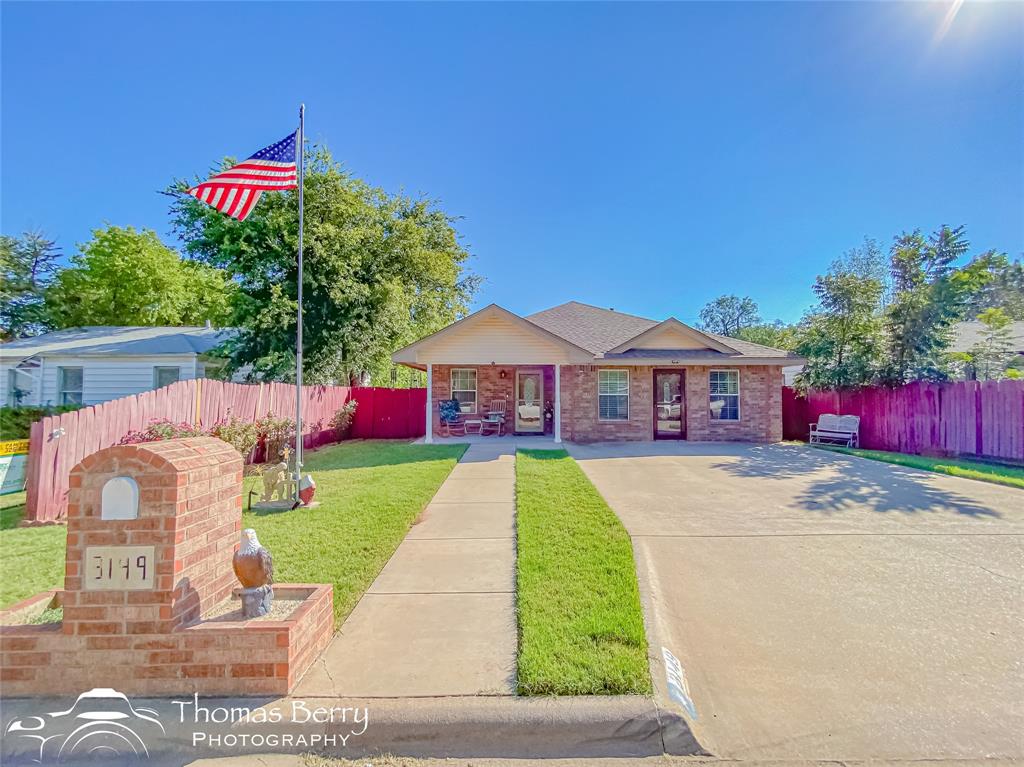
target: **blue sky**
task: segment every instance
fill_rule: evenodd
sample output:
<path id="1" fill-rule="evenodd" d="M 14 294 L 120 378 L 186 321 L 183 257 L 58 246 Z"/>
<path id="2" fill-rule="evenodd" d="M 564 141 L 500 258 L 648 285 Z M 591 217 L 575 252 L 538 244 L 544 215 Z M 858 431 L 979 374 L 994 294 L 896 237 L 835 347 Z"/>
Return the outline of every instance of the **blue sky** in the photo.
<path id="1" fill-rule="evenodd" d="M 225 154 L 244 156 L 291 130 L 299 101 L 307 103 L 307 135 L 327 143 L 350 171 L 387 190 L 425 193 L 456 215 L 475 270 L 486 278 L 476 305 L 495 302 L 525 314 L 571 298 L 649 316 L 694 321 L 702 304 L 724 292 L 753 296 L 767 318 L 797 319 L 811 300 L 810 285 L 830 260 L 868 235 L 887 243 L 899 230 L 964 224 L 976 249 L 996 248 L 1020 256 L 1024 241 L 1024 4 L 967 2 L 941 35 L 950 3 L 412 4 L 2 3 L 2 231 L 9 234 L 40 226 L 69 252 L 102 222 L 153 228 L 168 237 L 167 200 L 156 192 L 172 178 L 202 173 Z M 296 46 L 288 46 L 289 29 L 299 29 Z"/>

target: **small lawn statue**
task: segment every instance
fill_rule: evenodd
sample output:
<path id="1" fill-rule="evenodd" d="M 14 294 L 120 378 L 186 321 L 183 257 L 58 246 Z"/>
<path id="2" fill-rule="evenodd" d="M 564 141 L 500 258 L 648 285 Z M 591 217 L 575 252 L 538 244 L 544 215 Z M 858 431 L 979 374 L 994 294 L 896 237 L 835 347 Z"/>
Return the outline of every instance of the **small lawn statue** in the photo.
<path id="1" fill-rule="evenodd" d="M 240 547 L 233 557 L 233 570 L 243 588 L 241 594 L 243 614 L 245 618 L 253 618 L 265 615 L 270 611 L 273 595 L 272 585 L 273 581 L 273 563 L 271 553 L 259 543 L 255 530 L 249 528 L 242 530 Z"/>
<path id="2" fill-rule="evenodd" d="M 268 502 L 275 500 L 275 495 L 280 500 L 287 500 L 289 493 L 289 467 L 287 461 L 283 461 L 275 465 L 267 468 L 262 475 L 264 489 L 261 501 Z"/>

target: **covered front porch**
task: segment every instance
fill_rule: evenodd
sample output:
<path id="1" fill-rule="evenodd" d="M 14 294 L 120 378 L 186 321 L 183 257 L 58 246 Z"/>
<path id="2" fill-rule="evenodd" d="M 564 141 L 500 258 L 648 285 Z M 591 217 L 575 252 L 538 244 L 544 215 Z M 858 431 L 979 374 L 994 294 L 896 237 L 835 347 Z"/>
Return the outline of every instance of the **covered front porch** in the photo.
<path id="1" fill-rule="evenodd" d="M 561 442 L 561 417 L 560 364 L 515 365 L 511 364 L 455 365 L 426 364 L 428 399 L 427 403 L 425 443 L 447 438 L 461 442 L 473 437 L 483 441 L 512 437 L 523 439 L 546 438 L 557 444 Z M 455 423 L 449 423 L 451 415 L 442 418 L 441 403 L 452 400 L 459 402 Z"/>
<path id="2" fill-rule="evenodd" d="M 439 403 L 454 400 L 458 402 L 455 412 L 464 425 L 455 436 L 464 441 L 466 435 L 496 438 L 505 434 L 519 436 L 547 436 L 556 444 L 561 442 L 562 426 L 561 379 L 563 366 L 591 364 L 594 358 L 592 353 L 496 305 L 493 304 L 394 353 L 392 361 L 425 371 L 427 379 L 427 399 L 425 411 L 425 443 L 447 435 L 441 420 Z"/>

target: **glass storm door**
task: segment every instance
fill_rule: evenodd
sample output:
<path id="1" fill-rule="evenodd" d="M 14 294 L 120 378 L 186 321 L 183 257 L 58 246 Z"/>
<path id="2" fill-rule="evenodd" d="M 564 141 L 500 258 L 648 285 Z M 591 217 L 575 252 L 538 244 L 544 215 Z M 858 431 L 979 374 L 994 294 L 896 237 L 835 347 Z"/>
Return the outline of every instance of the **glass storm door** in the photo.
<path id="1" fill-rule="evenodd" d="M 543 433 L 544 428 L 543 415 L 543 377 L 541 371 L 516 371 L 516 396 L 515 431 L 525 433 Z"/>
<path id="2" fill-rule="evenodd" d="M 682 439 L 685 435 L 684 420 L 685 412 L 683 398 L 683 371 L 654 371 L 654 439 Z"/>

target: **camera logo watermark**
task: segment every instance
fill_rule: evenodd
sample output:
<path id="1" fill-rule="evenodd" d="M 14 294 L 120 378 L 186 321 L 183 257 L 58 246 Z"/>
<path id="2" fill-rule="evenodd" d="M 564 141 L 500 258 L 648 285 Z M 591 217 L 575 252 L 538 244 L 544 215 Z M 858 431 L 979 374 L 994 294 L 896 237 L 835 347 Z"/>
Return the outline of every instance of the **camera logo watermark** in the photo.
<path id="1" fill-rule="evenodd" d="M 95 688 L 80 695 L 69 709 L 14 719 L 4 729 L 4 738 L 27 739 L 38 746 L 38 760 L 39 764 L 70 763 L 86 755 L 93 757 L 134 757 L 147 760 L 150 754 L 146 744 L 146 737 L 165 735 L 165 730 L 156 711 L 148 708 L 134 707 L 126 695 L 111 688 Z"/>

